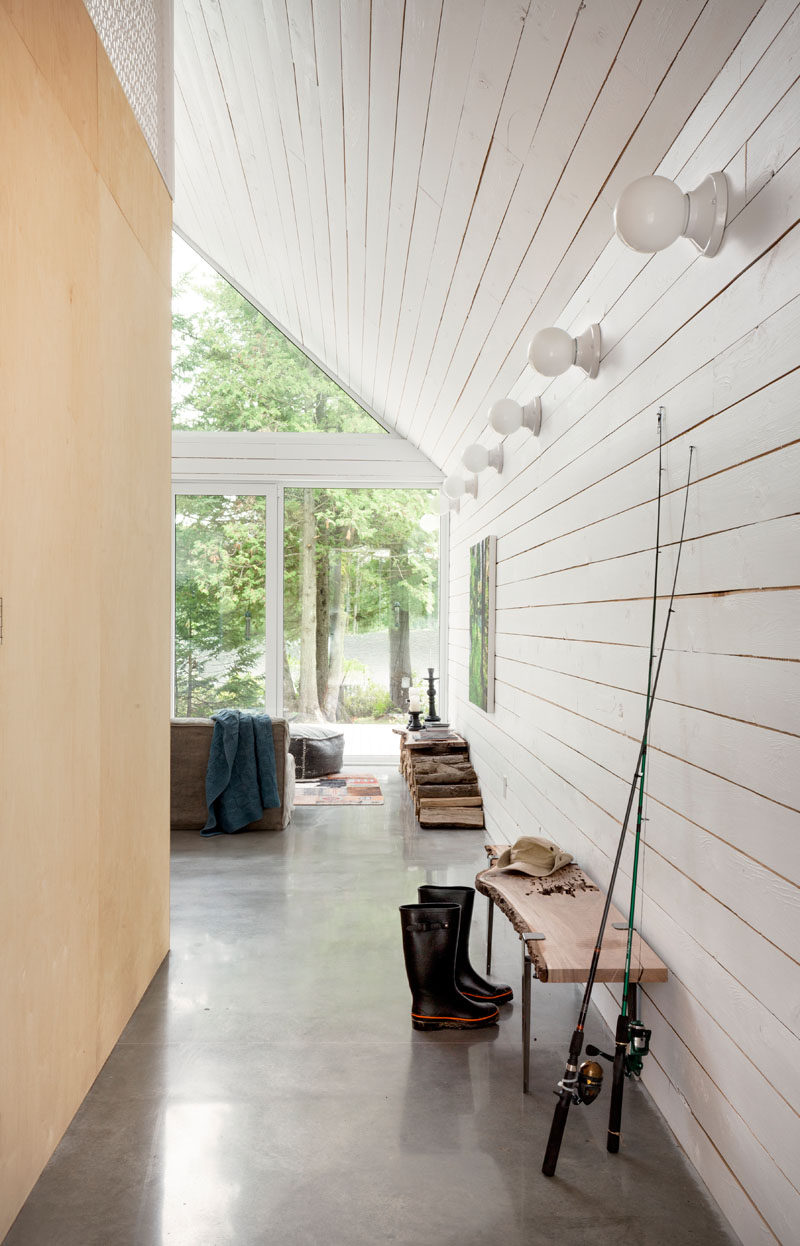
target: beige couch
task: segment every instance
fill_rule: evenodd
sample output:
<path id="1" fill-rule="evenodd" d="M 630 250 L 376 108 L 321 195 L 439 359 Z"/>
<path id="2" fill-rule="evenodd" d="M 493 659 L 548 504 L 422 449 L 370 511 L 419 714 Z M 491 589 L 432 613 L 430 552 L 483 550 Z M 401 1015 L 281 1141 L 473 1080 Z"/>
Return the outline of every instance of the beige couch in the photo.
<path id="1" fill-rule="evenodd" d="M 205 778 L 214 724 L 211 719 L 188 718 L 171 720 L 171 828 L 175 830 L 202 830 L 208 815 L 205 799 Z M 290 729 L 285 719 L 272 719 L 280 808 L 265 811 L 259 820 L 250 824 L 246 830 L 282 830 L 288 825 L 292 813 L 295 785 L 295 768 L 294 759 L 289 751 Z"/>

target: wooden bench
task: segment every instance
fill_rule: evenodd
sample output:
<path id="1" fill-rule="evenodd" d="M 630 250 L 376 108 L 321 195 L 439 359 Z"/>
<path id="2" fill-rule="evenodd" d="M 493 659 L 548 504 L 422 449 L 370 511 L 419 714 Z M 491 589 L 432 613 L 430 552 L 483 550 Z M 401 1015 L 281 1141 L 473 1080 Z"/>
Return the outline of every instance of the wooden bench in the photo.
<path id="1" fill-rule="evenodd" d="M 522 947 L 522 1010 L 523 1092 L 528 1093 L 531 1032 L 531 968 L 540 982 L 586 983 L 605 901 L 605 894 L 576 864 L 569 864 L 546 878 L 535 878 L 524 874 L 479 872 L 475 881 L 476 889 L 488 898 L 487 973 L 491 972 L 493 920 L 495 905 L 503 912 L 519 935 Z M 623 982 L 628 923 L 612 904 L 609 914 L 596 977 L 597 982 Z M 631 981 L 636 983 L 667 981 L 668 969 L 651 948 L 635 933 L 631 964 Z M 491 867 L 507 845 L 486 845 Z"/>

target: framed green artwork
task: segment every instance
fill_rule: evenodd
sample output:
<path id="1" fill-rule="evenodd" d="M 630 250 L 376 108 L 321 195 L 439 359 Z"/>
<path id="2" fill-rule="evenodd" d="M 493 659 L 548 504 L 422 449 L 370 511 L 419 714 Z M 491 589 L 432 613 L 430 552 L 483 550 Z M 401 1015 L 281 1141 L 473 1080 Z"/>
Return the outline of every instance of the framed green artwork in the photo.
<path id="1" fill-rule="evenodd" d="M 470 588 L 469 597 L 470 619 L 469 686 L 469 700 L 488 713 L 494 713 L 495 646 L 496 537 L 488 536 L 470 548 Z"/>

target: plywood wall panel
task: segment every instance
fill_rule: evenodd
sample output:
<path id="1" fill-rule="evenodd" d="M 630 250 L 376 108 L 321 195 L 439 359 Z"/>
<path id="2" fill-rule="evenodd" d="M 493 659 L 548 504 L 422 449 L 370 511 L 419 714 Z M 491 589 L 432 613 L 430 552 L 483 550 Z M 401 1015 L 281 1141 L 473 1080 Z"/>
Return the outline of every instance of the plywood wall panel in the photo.
<path id="1" fill-rule="evenodd" d="M 170 586 L 164 554 L 169 549 L 171 428 L 164 414 L 164 396 L 170 391 L 170 356 L 164 345 L 171 333 L 171 294 L 166 263 L 156 264 L 139 245 L 110 195 L 101 192 L 99 216 L 101 306 L 113 306 L 121 289 L 130 293 L 115 316 L 101 321 L 97 342 L 104 361 L 100 397 L 103 420 L 98 534 L 101 538 L 102 600 L 97 603 L 101 638 L 101 783 L 99 863 L 100 999 L 99 1059 L 105 1058 L 149 982 L 168 942 L 168 913 L 161 894 L 169 871 L 169 837 L 158 826 L 142 833 L 140 820 L 129 801 L 143 783 L 160 798 L 169 783 L 169 725 L 163 695 L 170 682 L 168 646 L 164 644 L 164 621 L 170 611 Z M 162 234 L 169 239 L 169 203 L 157 198 Z M 141 921 L 142 912 L 153 914 L 147 924 Z M 124 747 L 121 739 L 120 716 L 124 722 Z M 145 359 L 152 361 L 146 372 L 140 364 Z"/>
<path id="2" fill-rule="evenodd" d="M 167 763 L 169 560 L 169 198 L 143 141 L 122 115 L 119 89 L 101 88 L 99 141 L 97 67 L 108 65 L 81 2 L 60 5 L 0 5 L 0 120 L 4 157 L 2 262 L 4 293 L 0 308 L 0 593 L 4 601 L 4 632 L 0 655 L 0 787 L 3 791 L 0 953 L 3 1005 L 0 1015 L 0 1236 L 6 1231 L 167 949 L 168 909 L 168 802 Z M 127 143 L 132 174 L 123 170 Z M 101 173 L 101 148 L 109 158 Z"/>
<path id="3" fill-rule="evenodd" d="M 54 96 L 90 158 L 96 162 L 98 147 L 97 59 L 93 23 L 85 6 L 56 0 L 36 0 L 35 5 L 26 0 L 0 0 L 0 7 L 6 11 L 41 74 L 41 81 Z"/>
<path id="4" fill-rule="evenodd" d="M 171 257 L 171 230 L 165 230 L 164 189 L 160 174 L 114 70 L 102 47 L 98 44 L 97 61 L 98 120 L 98 174 L 114 198 L 119 210 L 162 281 L 164 274 L 170 271 Z"/>

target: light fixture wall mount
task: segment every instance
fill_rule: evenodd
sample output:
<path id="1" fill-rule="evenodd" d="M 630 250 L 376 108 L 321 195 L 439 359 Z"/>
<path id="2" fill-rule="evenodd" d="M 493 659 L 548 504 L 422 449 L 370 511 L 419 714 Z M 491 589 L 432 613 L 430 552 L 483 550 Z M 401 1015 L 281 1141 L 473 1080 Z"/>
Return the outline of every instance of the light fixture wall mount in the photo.
<path id="1" fill-rule="evenodd" d="M 446 477 L 442 485 L 442 489 L 446 497 L 452 500 L 458 501 L 467 494 L 477 498 L 477 477 L 473 475 L 465 481 L 463 477 L 454 474 Z"/>
<path id="2" fill-rule="evenodd" d="M 489 408 L 489 423 L 493 430 L 504 436 L 510 435 L 523 427 L 527 429 L 535 436 L 539 436 L 542 419 L 542 406 L 540 397 L 536 396 L 523 406 L 511 398 L 500 399 Z"/>
<path id="3" fill-rule="evenodd" d="M 709 174 L 693 191 L 685 193 L 671 180 L 659 175 L 638 178 L 623 191 L 614 209 L 614 225 L 617 235 L 626 246 L 640 253 L 652 253 L 665 249 L 682 236 L 688 238 L 701 254 L 710 258 L 719 250 L 727 219 L 729 193 L 726 175 L 722 171 Z"/>
<path id="4" fill-rule="evenodd" d="M 502 473 L 504 456 L 502 444 L 490 449 L 476 442 L 465 449 L 462 456 L 462 461 L 467 470 L 474 473 L 479 473 L 490 467 L 496 470 L 498 474 Z"/>
<path id="5" fill-rule="evenodd" d="M 599 324 L 592 324 L 582 333 L 574 338 L 563 329 L 552 327 L 541 330 L 535 335 L 528 348 L 528 360 L 531 366 L 542 375 L 551 377 L 560 375 L 574 365 L 584 370 L 589 378 L 594 379 L 598 374 L 600 362 L 601 333 Z"/>

